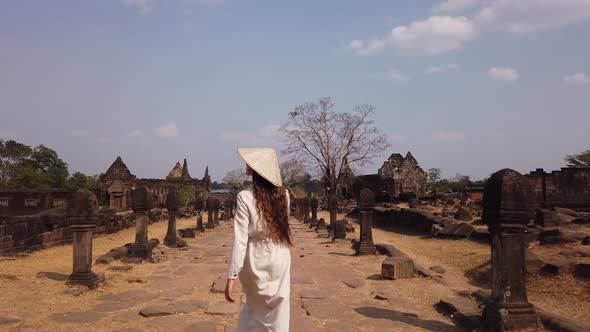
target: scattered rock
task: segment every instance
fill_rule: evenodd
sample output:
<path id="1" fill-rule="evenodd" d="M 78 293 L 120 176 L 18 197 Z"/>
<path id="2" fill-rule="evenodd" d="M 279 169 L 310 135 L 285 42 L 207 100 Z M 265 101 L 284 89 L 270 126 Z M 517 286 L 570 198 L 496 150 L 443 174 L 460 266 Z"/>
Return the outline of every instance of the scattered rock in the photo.
<path id="1" fill-rule="evenodd" d="M 395 257 L 390 257 L 383 261 L 381 265 L 381 276 L 387 279 L 394 280 L 401 279 L 412 278 L 414 274 L 414 265 L 413 260 L 406 256 L 397 256 Z"/>
<path id="2" fill-rule="evenodd" d="M 480 312 L 476 308 L 474 304 L 469 300 L 462 298 L 442 298 L 435 306 L 436 309 L 443 314 L 449 316 L 459 325 L 469 330 L 474 330 L 478 328 L 480 324 L 481 316 Z"/>
<path id="3" fill-rule="evenodd" d="M 459 220 L 466 221 L 470 221 L 473 217 L 472 213 L 468 211 L 468 210 L 461 206 L 460 206 L 457 211 L 454 215 L 454 218 Z"/>
<path id="4" fill-rule="evenodd" d="M 129 283 L 147 283 L 147 280 L 143 279 L 145 278 L 137 277 L 131 277 L 126 279 L 126 281 Z"/>
<path id="5" fill-rule="evenodd" d="M 67 280 L 69 276 L 65 274 L 53 272 L 40 272 L 36 274 L 37 277 L 51 279 L 49 280 L 61 281 L 65 281 Z"/>
<path id="6" fill-rule="evenodd" d="M 554 211 L 557 213 L 568 215 L 574 217 L 578 217 L 579 213 L 574 210 L 566 208 L 554 207 Z"/>
<path id="7" fill-rule="evenodd" d="M 586 280 L 590 280 L 590 264 L 586 263 L 580 263 L 575 265 L 574 270 L 574 276 L 580 279 Z"/>
<path id="8" fill-rule="evenodd" d="M 586 236 L 583 240 L 582 238 L 582 245 L 590 245 L 590 236 Z"/>
<path id="9" fill-rule="evenodd" d="M 210 321 L 201 321 L 197 322 L 194 322 L 189 325 L 182 330 L 184 332 L 215 332 L 217 331 L 215 323 L 214 323 Z"/>
<path id="10" fill-rule="evenodd" d="M 235 314 L 239 312 L 239 308 L 237 304 L 235 303 L 219 303 L 210 306 L 206 309 L 205 313 L 207 314 L 214 315 L 230 315 Z"/>
<path id="11" fill-rule="evenodd" d="M 551 230 L 546 230 L 541 232 L 539 235 L 539 241 L 541 245 L 556 244 L 560 244 L 574 242 L 576 240 L 569 237 L 564 236 L 562 232 L 558 229 L 549 229 Z"/>
<path id="12" fill-rule="evenodd" d="M 7 280 L 14 281 L 18 280 L 18 277 L 16 275 L 10 274 L 0 274 L 0 280 Z"/>
<path id="13" fill-rule="evenodd" d="M 176 313 L 176 309 L 171 305 L 167 305 L 163 306 L 150 306 L 145 308 L 140 311 L 140 315 L 144 316 L 145 317 L 154 317 L 172 315 Z"/>
<path id="14" fill-rule="evenodd" d="M 23 320 L 18 318 L 0 316 L 0 326 L 17 324 L 18 323 L 23 322 Z"/>
<path id="15" fill-rule="evenodd" d="M 431 270 L 437 273 L 442 274 L 446 273 L 446 269 L 445 269 L 442 267 L 438 265 L 434 265 L 436 266 L 431 266 L 430 269 Z"/>
<path id="16" fill-rule="evenodd" d="M 95 264 L 109 264 L 115 261 L 115 259 L 114 258 L 110 256 L 104 255 L 105 256 L 100 256 L 100 257 L 96 259 Z"/>
<path id="17" fill-rule="evenodd" d="M 575 219 L 571 221 L 573 224 L 584 225 L 589 225 L 590 223 L 590 216 L 583 216 L 585 217 L 580 217 Z"/>
<path id="18" fill-rule="evenodd" d="M 132 266 L 126 265 L 122 265 L 124 266 L 112 266 L 108 268 L 108 270 L 115 271 L 128 271 L 132 269 Z"/>
<path id="19" fill-rule="evenodd" d="M 352 279 L 348 280 L 344 280 L 343 283 L 345 283 L 348 287 L 355 288 L 359 288 L 363 287 L 366 283 L 364 279 Z"/>
<path id="20" fill-rule="evenodd" d="M 143 261 L 143 259 L 138 257 L 122 257 L 120 260 L 121 262 L 131 264 L 141 264 Z"/>
<path id="21" fill-rule="evenodd" d="M 95 272 L 95 273 L 97 276 L 100 283 L 105 282 L 106 280 L 106 276 L 104 272 Z"/>
<path id="22" fill-rule="evenodd" d="M 545 267 L 543 268 L 541 272 L 546 275 L 551 276 L 555 276 L 564 274 L 569 273 L 573 271 L 575 266 L 575 261 L 567 258 L 556 262 L 547 263 Z"/>

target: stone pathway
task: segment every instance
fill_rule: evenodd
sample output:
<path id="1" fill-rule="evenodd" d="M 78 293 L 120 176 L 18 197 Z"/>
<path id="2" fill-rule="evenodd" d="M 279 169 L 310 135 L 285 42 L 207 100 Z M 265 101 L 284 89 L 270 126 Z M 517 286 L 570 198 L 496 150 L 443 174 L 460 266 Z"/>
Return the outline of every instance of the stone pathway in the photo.
<path id="1" fill-rule="evenodd" d="M 232 237 L 231 227 L 227 223 L 187 241 L 189 249 L 166 249 L 166 260 L 157 264 L 137 265 L 114 262 L 104 267 L 107 281 L 97 290 L 73 296 L 65 293 L 66 285 L 57 296 L 55 302 L 31 303 L 27 306 L 33 315 L 24 315 L 21 308 L 6 308 L 0 305 L 0 331 L 7 331 L 156 331 L 234 331 L 239 311 L 245 299 L 238 290 L 239 303 L 231 304 L 225 301 L 223 293 Z M 438 314 L 433 306 L 440 298 L 457 296 L 447 287 L 433 280 L 418 277 L 394 281 L 381 279 L 379 273 L 384 256 L 366 257 L 355 257 L 349 243 L 343 241 L 332 243 L 296 220 L 291 220 L 295 244 L 292 250 L 291 332 L 336 331 L 461 331 L 449 319 Z M 29 287 L 42 287 L 38 283 Z"/>

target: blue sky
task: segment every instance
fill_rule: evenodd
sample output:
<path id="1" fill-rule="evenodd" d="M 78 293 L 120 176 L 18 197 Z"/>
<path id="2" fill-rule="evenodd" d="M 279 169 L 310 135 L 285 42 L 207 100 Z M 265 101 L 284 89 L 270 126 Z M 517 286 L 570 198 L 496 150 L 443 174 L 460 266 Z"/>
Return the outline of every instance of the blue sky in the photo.
<path id="1" fill-rule="evenodd" d="M 163 0 L 45 1 L 15 0 L 0 2 L 0 136 L 33 145 L 44 144 L 58 151 L 71 170 L 94 174 L 104 172 L 119 154 L 138 177 L 164 177 L 177 161 L 187 157 L 192 176 L 200 177 L 208 164 L 214 179 L 220 180 L 226 172 L 242 165 L 234 150 L 238 147 L 267 146 L 280 147 L 280 136 L 276 129 L 295 105 L 331 95 L 339 111 L 350 111 L 356 104 L 373 104 L 376 108 L 375 120 L 392 143 L 389 153 L 358 173 L 374 173 L 390 153 L 411 151 L 423 168 L 440 167 L 447 178 L 459 172 L 478 179 L 507 166 L 525 173 L 536 168 L 555 169 L 564 166 L 563 155 L 590 149 L 590 0 L 493 0 L 403 1 L 336 0 L 330 1 Z"/>

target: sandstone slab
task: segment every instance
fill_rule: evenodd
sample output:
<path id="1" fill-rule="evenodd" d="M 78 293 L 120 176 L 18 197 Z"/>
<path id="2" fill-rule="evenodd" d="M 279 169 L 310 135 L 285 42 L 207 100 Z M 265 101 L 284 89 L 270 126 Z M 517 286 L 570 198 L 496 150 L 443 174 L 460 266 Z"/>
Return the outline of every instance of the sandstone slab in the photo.
<path id="1" fill-rule="evenodd" d="M 235 314 L 239 312 L 239 308 L 237 304 L 235 303 L 217 303 L 219 304 L 214 304 L 210 306 L 206 309 L 205 313 L 212 315 L 231 315 Z"/>

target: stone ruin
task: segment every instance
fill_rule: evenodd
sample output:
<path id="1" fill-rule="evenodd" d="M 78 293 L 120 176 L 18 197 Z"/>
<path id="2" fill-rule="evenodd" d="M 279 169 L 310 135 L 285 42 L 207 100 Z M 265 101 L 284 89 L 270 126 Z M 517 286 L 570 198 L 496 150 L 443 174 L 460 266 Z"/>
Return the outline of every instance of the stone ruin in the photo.
<path id="1" fill-rule="evenodd" d="M 426 172 L 419 166 L 417 161 L 409 151 L 405 157 L 396 153 L 391 155 L 378 171 L 379 174 L 358 176 L 355 180 L 353 186 L 353 193 L 357 198 L 363 188 L 370 188 L 374 193 L 378 202 L 406 201 L 412 198 L 421 197 L 425 193 L 426 177 Z"/>

